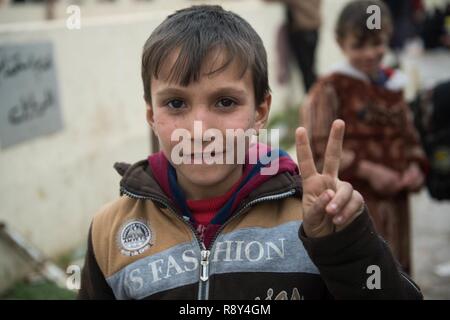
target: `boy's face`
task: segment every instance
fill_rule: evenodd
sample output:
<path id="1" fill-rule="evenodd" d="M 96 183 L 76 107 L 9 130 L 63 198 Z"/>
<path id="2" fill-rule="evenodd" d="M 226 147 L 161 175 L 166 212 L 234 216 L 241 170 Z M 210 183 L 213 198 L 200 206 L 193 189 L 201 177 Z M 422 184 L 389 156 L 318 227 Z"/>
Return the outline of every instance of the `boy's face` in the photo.
<path id="1" fill-rule="evenodd" d="M 199 80 L 184 87 L 175 83 L 167 81 L 170 70 L 177 56 L 177 52 L 173 52 L 162 66 L 157 79 L 151 78 L 151 98 L 152 104 L 147 106 L 147 119 L 158 138 L 162 151 L 176 169 L 178 180 L 193 188 L 211 188 L 226 181 L 231 176 L 239 177 L 241 173 L 242 165 L 234 163 L 230 164 L 207 164 L 203 161 L 199 164 L 175 164 L 171 158 L 172 150 L 179 142 L 171 139 L 172 133 L 177 129 L 184 129 L 189 132 L 192 143 L 191 152 L 194 153 L 194 121 L 200 121 L 202 126 L 202 134 L 208 129 L 213 128 L 218 129 L 224 138 L 224 160 L 226 156 L 225 144 L 226 129 L 253 129 L 258 130 L 263 127 L 267 119 L 272 97 L 268 94 L 262 104 L 256 105 L 252 76 L 248 68 L 243 77 L 241 66 L 234 61 L 221 71 L 208 75 L 211 70 L 215 70 L 223 65 L 224 55 L 212 53 L 206 57 L 201 69 Z M 202 152 L 210 142 L 206 141 L 202 143 Z"/>
<path id="2" fill-rule="evenodd" d="M 387 48 L 388 38 L 385 34 L 380 34 L 380 38 L 366 41 L 360 44 L 356 36 L 352 34 L 349 34 L 339 41 L 339 44 L 344 54 L 350 62 L 350 64 L 362 72 L 370 76 L 375 75 L 379 68 Z"/>

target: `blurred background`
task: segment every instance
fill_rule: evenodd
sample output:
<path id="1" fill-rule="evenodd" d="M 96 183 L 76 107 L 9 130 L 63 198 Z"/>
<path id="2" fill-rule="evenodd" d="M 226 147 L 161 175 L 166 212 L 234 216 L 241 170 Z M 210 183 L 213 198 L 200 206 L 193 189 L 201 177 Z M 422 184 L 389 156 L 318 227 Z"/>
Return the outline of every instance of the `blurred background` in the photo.
<path id="1" fill-rule="evenodd" d="M 153 30 L 166 16 L 183 7 L 201 3 L 218 4 L 239 14 L 251 24 L 263 39 L 268 55 L 269 74 L 273 98 L 270 126 L 281 129 L 282 146 L 292 152 L 293 130 L 298 124 L 298 111 L 305 97 L 304 80 L 283 39 L 283 27 L 285 23 L 285 9 L 282 3 L 256 0 L 191 1 L 173 0 L 33 0 L 0 0 L 0 297 L 4 299 L 72 299 L 76 293 L 71 284 L 76 284 L 78 271 L 82 266 L 88 229 L 93 215 L 102 205 L 118 196 L 119 175 L 111 168 L 115 161 L 133 162 L 144 158 L 157 148 L 145 120 L 145 108 L 140 72 L 140 57 L 143 44 Z M 405 96 L 416 116 L 416 124 L 425 138 L 428 129 L 423 119 L 430 116 L 432 101 L 426 101 L 428 91 L 450 79 L 450 2 L 445 0 L 396 0 L 399 10 L 396 26 L 398 37 L 386 59 L 386 64 L 399 67 L 409 78 Z M 450 202 L 444 197 L 432 197 L 427 187 L 411 197 L 413 276 L 428 299 L 450 299 Z M 343 59 L 334 37 L 334 27 L 337 15 L 348 0 L 322 0 L 320 31 L 315 55 L 318 75 L 325 74 L 330 66 Z M 449 162 L 450 147 L 449 143 L 439 155 Z"/>

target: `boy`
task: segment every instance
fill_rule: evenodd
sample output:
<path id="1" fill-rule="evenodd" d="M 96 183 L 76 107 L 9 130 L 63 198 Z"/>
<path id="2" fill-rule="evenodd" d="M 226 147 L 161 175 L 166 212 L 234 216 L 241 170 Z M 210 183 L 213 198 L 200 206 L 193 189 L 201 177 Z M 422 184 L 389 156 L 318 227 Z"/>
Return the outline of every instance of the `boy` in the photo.
<path id="1" fill-rule="evenodd" d="M 340 176 L 363 195 L 377 231 L 388 243 L 407 274 L 411 272 L 410 245 L 410 223 L 408 205 L 408 192 L 419 190 L 423 183 L 426 166 L 426 159 L 420 146 L 409 109 L 403 98 L 402 88 L 405 82 L 404 76 L 395 70 L 383 68 L 381 64 L 392 30 L 392 22 L 387 7 L 380 1 L 352 1 L 345 6 L 337 21 L 336 28 L 336 37 L 347 61 L 339 65 L 327 76 L 319 80 L 312 90 L 302 109 L 304 122 L 310 133 L 313 154 L 319 165 L 323 160 L 328 132 L 333 120 L 339 118 L 345 121 L 347 125 Z M 374 5 L 380 8 L 380 29 L 369 29 L 366 25 L 368 7 Z"/>
<path id="2" fill-rule="evenodd" d="M 217 6 L 196 6 L 175 12 L 155 29 L 145 44 L 142 57 L 142 74 L 148 122 L 158 137 L 162 151 L 131 166 L 121 163 L 115 166 L 123 177 L 120 183 L 122 197 L 105 206 L 94 218 L 89 233 L 88 247 L 79 295 L 83 299 L 237 299 L 422 298 L 419 289 L 399 270 L 386 245 L 374 232 L 361 195 L 348 184 L 337 179 L 344 126 L 340 119 L 332 126 L 323 175 L 316 172 L 305 128 L 299 128 L 296 133 L 298 155 L 303 181 L 299 177 L 297 165 L 283 152 L 269 149 L 263 152 L 278 164 L 278 173 L 270 175 L 260 174 L 268 164 L 249 162 L 254 147 L 245 142 L 247 152 L 244 163 L 208 164 L 203 158 L 209 145 L 200 143 L 200 151 L 183 153 L 184 162 L 175 161 L 173 132 L 180 129 L 195 133 L 195 123 L 200 120 L 204 129 L 216 129 L 223 134 L 227 129 L 258 130 L 265 126 L 270 108 L 271 98 L 268 82 L 266 53 L 261 40 L 251 26 L 240 17 Z M 215 156 L 226 158 L 239 143 L 237 138 L 233 144 L 215 152 Z M 379 267 L 379 281 L 371 282 L 366 272 Z"/>

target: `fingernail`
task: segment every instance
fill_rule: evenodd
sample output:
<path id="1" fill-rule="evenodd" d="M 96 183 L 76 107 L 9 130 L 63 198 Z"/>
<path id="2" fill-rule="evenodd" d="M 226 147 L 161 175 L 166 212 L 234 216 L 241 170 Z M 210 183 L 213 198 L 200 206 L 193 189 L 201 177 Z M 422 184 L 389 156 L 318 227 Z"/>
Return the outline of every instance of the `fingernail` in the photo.
<path id="1" fill-rule="evenodd" d="M 342 216 L 338 216 L 334 218 L 333 221 L 335 224 L 339 224 L 341 223 L 343 219 L 342 220 Z"/>
<path id="2" fill-rule="evenodd" d="M 337 209 L 337 204 L 333 203 L 331 203 L 328 207 L 329 211 L 335 212 Z"/>

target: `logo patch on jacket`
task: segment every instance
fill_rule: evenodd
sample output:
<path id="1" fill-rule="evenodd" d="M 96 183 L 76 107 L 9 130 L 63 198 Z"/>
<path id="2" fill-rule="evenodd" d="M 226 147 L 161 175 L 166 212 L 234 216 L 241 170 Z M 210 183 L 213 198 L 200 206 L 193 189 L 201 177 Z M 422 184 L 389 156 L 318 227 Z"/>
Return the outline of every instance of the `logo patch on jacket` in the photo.
<path id="1" fill-rule="evenodd" d="M 147 223 L 143 221 L 139 220 L 135 220 L 125 223 L 120 229 L 118 235 L 118 241 L 120 249 L 122 254 L 128 256 L 132 256 L 137 255 L 142 253 L 150 247 L 153 243 L 153 233 Z"/>

